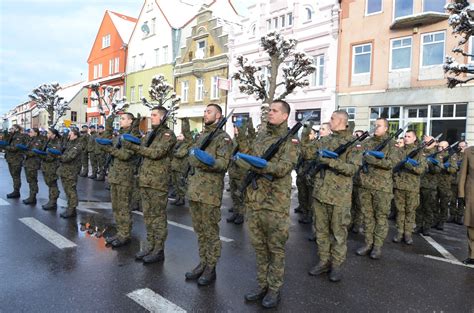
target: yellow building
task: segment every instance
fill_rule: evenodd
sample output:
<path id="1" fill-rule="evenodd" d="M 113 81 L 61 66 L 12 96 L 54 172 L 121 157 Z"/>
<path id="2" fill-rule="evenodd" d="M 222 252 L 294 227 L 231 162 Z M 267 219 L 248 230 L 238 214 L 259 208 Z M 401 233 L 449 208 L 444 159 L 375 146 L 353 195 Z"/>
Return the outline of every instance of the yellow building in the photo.
<path id="1" fill-rule="evenodd" d="M 229 58 L 227 46 L 229 35 L 233 28 L 239 26 L 236 22 L 239 17 L 229 2 L 225 1 L 229 5 L 229 9 L 222 8 L 229 18 L 225 19 L 214 7 L 204 6 L 190 23 L 194 23 L 184 40 L 177 59 L 174 72 L 176 93 L 181 97 L 181 101 L 178 118 L 186 117 L 190 119 L 191 130 L 202 131 L 202 118 L 205 107 L 210 103 L 215 103 L 221 106 L 225 115 L 226 111 L 227 87 Z M 175 129 L 176 133 L 180 132 L 181 123 L 178 122 Z"/>

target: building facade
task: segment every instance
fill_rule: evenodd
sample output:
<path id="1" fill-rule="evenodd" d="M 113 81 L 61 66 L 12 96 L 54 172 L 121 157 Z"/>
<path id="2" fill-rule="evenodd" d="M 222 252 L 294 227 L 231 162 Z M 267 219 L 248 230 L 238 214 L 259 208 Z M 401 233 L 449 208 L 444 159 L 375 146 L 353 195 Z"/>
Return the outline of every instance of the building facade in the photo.
<path id="1" fill-rule="evenodd" d="M 471 121 L 474 116 L 474 83 L 448 90 L 443 68 L 445 55 L 449 55 L 457 43 L 447 22 L 448 16 L 444 11 L 446 0 L 417 1 L 413 0 L 369 0 L 363 1 L 341 0 L 342 9 L 340 26 L 337 89 L 338 93 L 337 106 L 348 111 L 353 128 L 365 130 L 370 129 L 377 117 L 384 117 L 389 120 L 391 132 L 410 123 L 410 128 L 415 129 L 419 138 L 425 134 L 436 135 L 443 133 L 442 139 L 452 142 L 462 139 L 474 140 L 474 125 Z M 466 63 L 468 58 L 457 58 L 459 62 Z"/>
<path id="2" fill-rule="evenodd" d="M 292 111 L 289 120 L 290 125 L 303 118 L 306 113 L 313 112 L 315 126 L 328 121 L 335 107 L 336 97 L 337 44 L 339 3 L 333 0 L 316 1 L 268 0 L 259 0 L 248 8 L 248 16 L 242 20 L 243 27 L 241 32 L 236 33 L 230 42 L 229 47 L 231 61 L 230 75 L 236 72 L 235 63 L 236 56 L 241 55 L 257 65 L 262 66 L 264 73 L 269 73 L 269 59 L 260 44 L 260 38 L 272 31 L 278 31 L 287 39 L 292 38 L 298 40 L 297 50 L 303 51 L 313 58 L 316 71 L 311 77 L 307 77 L 310 85 L 306 87 L 297 89 L 285 99 L 290 103 Z M 237 81 L 232 81 L 233 86 L 228 98 L 228 109 L 235 109 L 236 115 L 251 116 L 255 126 L 260 123 L 261 101 L 257 101 L 255 97 L 240 93 Z M 229 123 L 227 127 L 228 132 L 233 126 Z"/>

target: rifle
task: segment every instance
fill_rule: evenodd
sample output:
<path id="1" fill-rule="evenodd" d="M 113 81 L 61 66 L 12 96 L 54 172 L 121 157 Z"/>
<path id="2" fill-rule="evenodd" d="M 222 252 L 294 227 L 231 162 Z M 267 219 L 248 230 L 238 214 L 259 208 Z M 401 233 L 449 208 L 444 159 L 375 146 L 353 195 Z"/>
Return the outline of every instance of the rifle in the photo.
<path id="1" fill-rule="evenodd" d="M 395 133 L 389 136 L 390 137 L 386 139 L 374 148 L 373 151 L 380 151 L 384 149 L 385 147 L 392 139 L 397 137 L 404 132 L 405 128 L 406 130 L 410 124 L 408 124 L 403 128 L 398 129 Z M 365 173 L 368 173 L 368 166 L 367 162 L 363 161 L 362 167 L 362 171 Z"/>
<path id="2" fill-rule="evenodd" d="M 397 173 L 401 171 L 404 165 L 410 157 L 412 159 L 417 156 L 420 151 L 422 151 L 425 147 L 429 146 L 439 139 L 442 135 L 442 133 L 436 137 L 427 142 L 423 142 L 422 145 L 410 151 L 406 158 L 398 163 L 393 169 L 393 173 Z"/>
<path id="3" fill-rule="evenodd" d="M 437 155 L 453 148 L 458 146 L 459 145 L 459 141 L 456 142 L 449 146 L 433 153 L 430 155 L 428 156 L 432 158 L 433 158 L 437 156 Z"/>
<path id="4" fill-rule="evenodd" d="M 449 161 L 449 159 L 453 154 L 458 153 L 461 149 L 459 147 L 459 141 L 455 142 L 455 143 L 448 147 L 448 155 L 443 158 L 443 164 Z"/>
<path id="5" fill-rule="evenodd" d="M 312 160 L 307 171 L 306 176 L 310 179 L 316 175 L 317 173 L 321 172 L 321 178 L 324 178 L 324 170 L 330 168 L 325 164 L 319 164 L 316 160 Z M 369 136 L 369 131 L 365 131 L 361 136 L 354 138 L 348 142 L 340 145 L 340 146 L 336 148 L 333 152 L 338 154 L 339 155 L 343 154 L 349 148 L 358 141 L 362 141 Z"/>
<path id="6" fill-rule="evenodd" d="M 232 109 L 229 114 L 218 122 L 216 128 L 210 133 L 204 139 L 201 143 L 198 148 L 199 149 L 204 151 L 209 145 L 212 141 L 216 135 L 218 131 L 222 129 L 226 123 L 229 118 L 230 118 L 234 111 L 234 109 Z M 184 179 L 186 179 L 190 173 L 191 176 L 194 175 L 194 170 L 189 164 L 184 175 Z"/>
<path id="7" fill-rule="evenodd" d="M 309 113 L 303 120 L 298 122 L 282 137 L 281 137 L 266 150 L 261 157 L 264 160 L 268 161 L 275 156 L 281 146 L 290 138 L 294 137 L 295 135 L 304 124 L 307 121 L 312 117 L 313 113 L 312 111 L 310 115 Z M 264 174 L 259 174 L 251 170 L 249 170 L 246 175 L 243 183 L 240 189 L 239 189 L 242 194 L 251 183 L 253 190 L 258 189 L 257 180 L 261 177 L 263 177 L 270 181 L 273 181 L 273 176 Z"/>

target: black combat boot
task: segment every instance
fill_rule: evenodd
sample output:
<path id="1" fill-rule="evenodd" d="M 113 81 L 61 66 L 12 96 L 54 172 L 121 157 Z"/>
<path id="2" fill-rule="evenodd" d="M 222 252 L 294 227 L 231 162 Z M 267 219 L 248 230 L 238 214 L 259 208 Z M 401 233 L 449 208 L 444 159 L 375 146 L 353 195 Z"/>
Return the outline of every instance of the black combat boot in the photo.
<path id="1" fill-rule="evenodd" d="M 152 247 L 145 247 L 135 254 L 135 259 L 138 260 L 143 260 L 144 257 L 148 255 L 153 251 Z"/>
<path id="2" fill-rule="evenodd" d="M 201 286 L 205 286 L 209 285 L 216 280 L 216 269 L 214 265 L 214 267 L 208 266 L 206 266 L 205 270 L 199 278 L 198 281 L 198 285 Z"/>
<path id="3" fill-rule="evenodd" d="M 234 221 L 234 224 L 239 225 L 243 223 L 244 222 L 244 218 L 243 214 L 239 214 L 241 213 L 237 214 L 237 216 Z"/>
<path id="4" fill-rule="evenodd" d="M 300 205 L 294 209 L 294 212 L 297 213 L 303 213 L 303 210 L 301 206 Z"/>
<path id="5" fill-rule="evenodd" d="M 320 261 L 319 263 L 310 269 L 308 273 L 312 276 L 316 276 L 321 274 L 326 273 L 330 271 L 330 266 L 329 262 Z"/>
<path id="6" fill-rule="evenodd" d="M 8 194 L 7 193 L 7 198 L 20 198 L 20 192 L 18 190 L 14 190 L 14 191 Z"/>
<path id="7" fill-rule="evenodd" d="M 81 177 L 87 177 L 88 175 L 86 171 L 81 171 L 79 175 Z"/>
<path id="8" fill-rule="evenodd" d="M 265 296 L 262 301 L 262 306 L 266 308 L 273 308 L 277 306 L 280 300 L 280 293 L 279 291 L 275 291 L 269 290 Z"/>
<path id="9" fill-rule="evenodd" d="M 380 259 L 381 257 L 382 252 L 381 251 L 381 247 L 375 246 L 374 246 L 370 254 L 370 258 L 376 260 Z"/>
<path id="10" fill-rule="evenodd" d="M 226 221 L 229 223 L 233 223 L 237 217 L 238 215 L 238 213 L 233 213 L 230 217 L 226 218 Z"/>
<path id="11" fill-rule="evenodd" d="M 57 208 L 57 206 L 56 202 L 49 201 L 49 202 L 43 205 L 42 204 L 42 209 L 45 210 L 56 210 Z"/>
<path id="12" fill-rule="evenodd" d="M 114 248 L 118 248 L 126 245 L 130 243 L 131 241 L 131 239 L 129 237 L 125 238 L 118 237 L 113 241 L 111 242 L 111 246 Z"/>
<path id="13" fill-rule="evenodd" d="M 233 213 L 234 212 L 234 208 L 232 207 L 233 208 L 229 208 L 228 211 L 229 213 Z"/>
<path id="14" fill-rule="evenodd" d="M 22 200 L 23 203 L 27 205 L 32 205 L 36 204 L 37 200 L 36 202 L 36 196 L 33 195 L 32 197 L 30 194 L 30 197 L 26 199 Z"/>
<path id="15" fill-rule="evenodd" d="M 455 221 L 455 216 L 454 215 L 450 215 L 447 220 L 447 223 L 454 223 Z"/>
<path id="16" fill-rule="evenodd" d="M 440 221 L 441 222 L 439 222 L 435 225 L 435 229 L 442 231 L 444 230 L 444 223 Z"/>
<path id="17" fill-rule="evenodd" d="M 171 202 L 171 204 L 175 206 L 181 206 L 185 204 L 185 200 L 184 197 L 177 196 L 179 197 L 175 198 L 177 199 Z"/>
<path id="18" fill-rule="evenodd" d="M 329 280 L 332 282 L 339 282 L 342 278 L 341 268 L 342 267 L 333 265 L 329 274 Z"/>
<path id="19" fill-rule="evenodd" d="M 352 233 L 356 234 L 363 233 L 363 231 L 362 226 L 358 225 L 359 224 L 354 224 L 352 228 L 351 229 Z"/>
<path id="20" fill-rule="evenodd" d="M 100 173 L 95 179 L 97 181 L 105 181 L 105 175 L 104 173 Z"/>
<path id="21" fill-rule="evenodd" d="M 412 245 L 413 243 L 412 235 L 408 233 L 405 233 L 404 236 L 404 240 L 407 245 Z"/>
<path id="22" fill-rule="evenodd" d="M 96 179 L 97 177 L 96 173 L 92 173 L 92 174 L 87 177 L 91 179 Z"/>
<path id="23" fill-rule="evenodd" d="M 186 280 L 193 280 L 197 279 L 201 276 L 204 271 L 206 267 L 206 264 L 202 263 L 199 263 L 192 271 L 188 272 L 185 273 L 185 276 Z"/>
<path id="24" fill-rule="evenodd" d="M 397 233 L 397 235 L 395 235 L 392 239 L 393 242 L 396 243 L 400 243 L 403 237 L 403 234 L 401 233 Z"/>
<path id="25" fill-rule="evenodd" d="M 305 213 L 298 221 L 299 223 L 304 224 L 311 224 L 312 222 L 312 217 L 308 214 Z"/>
<path id="26" fill-rule="evenodd" d="M 459 225 L 463 225 L 463 215 L 458 215 L 457 217 L 456 215 L 455 223 Z"/>
<path id="27" fill-rule="evenodd" d="M 165 258 L 164 254 L 164 250 L 161 250 L 155 249 L 152 251 L 147 255 L 142 258 L 144 264 L 149 264 L 159 262 L 164 260 Z"/>
<path id="28" fill-rule="evenodd" d="M 65 218 L 71 218 L 76 216 L 77 214 L 75 207 L 74 209 L 69 209 L 69 208 L 64 211 L 65 212 L 60 213 L 60 217 Z"/>
<path id="29" fill-rule="evenodd" d="M 463 259 L 462 263 L 468 265 L 474 265 L 474 259 L 472 258 L 468 258 L 464 260 Z"/>
<path id="30" fill-rule="evenodd" d="M 421 232 L 423 236 L 431 236 L 430 229 L 429 227 L 423 227 Z"/>
<path id="31" fill-rule="evenodd" d="M 267 288 L 260 288 L 247 293 L 246 293 L 244 297 L 246 301 L 255 301 L 260 300 L 264 298 L 267 292 Z"/>
<path id="32" fill-rule="evenodd" d="M 361 247 L 356 250 L 356 254 L 360 256 L 364 256 L 369 254 L 370 253 L 372 249 L 372 245 L 367 245 L 367 244 Z"/>

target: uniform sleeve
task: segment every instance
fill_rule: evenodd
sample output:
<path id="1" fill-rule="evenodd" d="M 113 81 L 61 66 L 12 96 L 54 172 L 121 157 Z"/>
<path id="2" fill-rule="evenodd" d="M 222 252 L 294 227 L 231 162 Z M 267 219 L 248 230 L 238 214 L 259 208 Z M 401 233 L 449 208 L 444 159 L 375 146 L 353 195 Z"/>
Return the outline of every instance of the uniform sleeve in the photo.
<path id="1" fill-rule="evenodd" d="M 301 155 L 305 160 L 309 160 L 316 159 L 316 154 L 317 152 L 320 148 L 320 142 L 318 141 L 302 140 L 301 143 Z"/>
<path id="2" fill-rule="evenodd" d="M 160 141 L 157 142 L 156 137 L 151 146 L 147 147 L 143 145 L 138 146 L 136 153 L 146 158 L 153 160 L 158 160 L 163 158 L 167 156 L 169 152 L 174 146 L 176 142 L 176 138 L 172 132 L 166 131 L 162 136 Z"/>
<path id="3" fill-rule="evenodd" d="M 354 153 L 353 150 L 355 149 L 351 148 L 343 155 L 344 156 L 335 159 L 331 159 L 329 162 L 329 166 L 337 171 L 338 173 L 348 177 L 350 177 L 354 176 L 356 172 L 358 167 L 357 163 L 357 159 L 355 159 L 352 157 Z"/>
<path id="4" fill-rule="evenodd" d="M 185 157 L 189 154 L 189 149 L 192 142 L 188 141 L 185 140 L 177 150 L 174 154 L 175 157 L 179 159 L 181 159 Z"/>
<path id="5" fill-rule="evenodd" d="M 463 159 L 461 165 L 459 176 L 458 193 L 458 197 L 463 198 L 465 198 L 465 188 L 467 177 L 467 170 L 469 166 L 469 160 L 468 153 L 472 152 L 471 151 L 471 148 L 465 150 Z"/>
<path id="6" fill-rule="evenodd" d="M 215 164 L 211 167 L 206 166 L 203 170 L 209 172 L 225 172 L 227 169 L 230 162 L 231 154 L 232 154 L 233 146 L 232 141 L 228 135 L 224 133 L 224 136 L 219 136 L 219 138 L 215 138 L 217 146 L 216 149 Z"/>
<path id="7" fill-rule="evenodd" d="M 76 145 L 68 149 L 67 149 L 61 157 L 61 162 L 64 163 L 69 163 L 75 160 L 80 153 L 81 153 L 80 149 L 80 145 Z"/>
<path id="8" fill-rule="evenodd" d="M 397 154 L 395 150 L 396 147 L 392 144 L 394 143 L 392 141 L 389 145 L 388 149 L 386 150 L 385 157 L 382 159 L 378 159 L 374 157 L 373 158 L 370 165 L 378 168 L 386 170 L 390 170 L 395 166 L 397 157 Z"/>
<path id="9" fill-rule="evenodd" d="M 112 114 L 106 119 L 105 124 L 105 129 L 103 138 L 112 138 L 113 136 L 113 122 L 115 118 L 115 114 Z"/>
<path id="10" fill-rule="evenodd" d="M 259 171 L 262 174 L 268 174 L 278 178 L 282 178 L 291 173 L 297 162 L 298 156 L 298 151 L 297 146 L 289 142 L 287 142 L 281 152 L 277 154 L 279 156 L 276 158 L 272 158 L 267 164 L 267 166 Z"/>
<path id="11" fill-rule="evenodd" d="M 121 161 L 127 161 L 131 159 L 134 155 L 135 154 L 134 151 L 124 148 L 119 148 L 111 147 L 113 148 L 109 151 L 107 152 L 115 158 L 119 159 Z"/>

